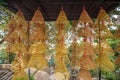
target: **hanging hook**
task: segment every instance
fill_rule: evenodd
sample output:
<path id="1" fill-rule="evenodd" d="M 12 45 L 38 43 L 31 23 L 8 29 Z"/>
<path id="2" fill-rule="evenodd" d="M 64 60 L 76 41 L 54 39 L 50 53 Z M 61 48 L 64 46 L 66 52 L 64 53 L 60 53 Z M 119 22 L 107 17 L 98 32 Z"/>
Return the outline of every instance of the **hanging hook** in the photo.
<path id="1" fill-rule="evenodd" d="M 83 11 L 85 11 L 85 6 L 83 6 Z"/>

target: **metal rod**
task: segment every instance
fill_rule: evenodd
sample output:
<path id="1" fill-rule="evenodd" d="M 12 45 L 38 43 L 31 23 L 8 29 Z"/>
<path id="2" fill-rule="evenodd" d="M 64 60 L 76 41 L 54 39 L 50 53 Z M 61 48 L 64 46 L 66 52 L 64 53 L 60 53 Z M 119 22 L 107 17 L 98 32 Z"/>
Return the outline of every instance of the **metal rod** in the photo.
<path id="1" fill-rule="evenodd" d="M 99 80 L 101 80 L 101 70 L 99 70 Z"/>
<path id="2" fill-rule="evenodd" d="M 28 79 L 30 80 L 30 67 L 28 67 Z"/>

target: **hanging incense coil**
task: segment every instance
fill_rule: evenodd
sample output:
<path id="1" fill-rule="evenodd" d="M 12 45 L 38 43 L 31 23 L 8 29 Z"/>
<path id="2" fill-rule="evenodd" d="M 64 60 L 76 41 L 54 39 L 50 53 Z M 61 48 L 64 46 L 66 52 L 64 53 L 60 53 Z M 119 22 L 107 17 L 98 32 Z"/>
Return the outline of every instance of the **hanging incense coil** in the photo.
<path id="1" fill-rule="evenodd" d="M 108 28 L 108 24 L 107 26 L 104 21 L 101 21 L 99 25 L 97 23 L 96 26 L 96 30 L 95 28 L 96 32 L 100 30 L 100 31 L 104 30 L 103 31 L 107 29 Z"/>
<path id="2" fill-rule="evenodd" d="M 81 69 L 77 76 L 77 79 L 75 80 L 92 80 L 92 78 L 90 72 L 86 70 L 82 69 Z"/>
<path id="3" fill-rule="evenodd" d="M 57 35 L 56 36 L 57 40 L 60 41 L 64 35 L 65 38 L 66 36 L 66 34 L 64 29 L 63 28 L 59 28 L 58 31 Z"/>
<path id="4" fill-rule="evenodd" d="M 119 68 L 120 66 L 120 55 L 117 55 L 119 56 L 115 59 L 115 63 Z"/>
<path id="5" fill-rule="evenodd" d="M 25 72 L 24 70 L 20 70 L 19 73 L 17 70 L 14 74 L 12 80 L 29 80 L 28 77 L 28 76 Z"/>
<path id="6" fill-rule="evenodd" d="M 108 55 L 102 53 L 98 55 L 101 55 L 96 59 L 96 63 L 99 69 L 103 71 L 114 71 L 115 70 L 114 65 L 111 60 L 110 60 Z"/>
<path id="7" fill-rule="evenodd" d="M 33 27 L 32 28 L 31 33 L 33 34 L 30 35 L 30 39 L 32 42 L 45 41 L 47 37 L 45 34 L 45 22 L 41 12 L 39 9 L 40 8 L 38 8 L 35 13 L 32 19 L 32 23 L 31 23 Z"/>
<path id="8" fill-rule="evenodd" d="M 32 22 L 36 24 L 40 24 L 45 25 L 45 22 L 41 12 L 39 9 L 39 7 L 35 12 L 33 18 L 32 17 Z"/>
<path id="9" fill-rule="evenodd" d="M 41 70 L 45 69 L 47 66 L 47 62 L 45 58 L 42 54 L 35 54 L 33 55 L 32 55 L 30 60 L 28 64 L 28 67 L 37 68 L 35 69 Z"/>
<path id="10" fill-rule="evenodd" d="M 22 12 L 19 10 L 16 14 L 14 18 L 17 25 L 21 25 L 24 30 L 27 30 L 28 24 L 24 17 Z"/>
<path id="11" fill-rule="evenodd" d="M 67 25 L 69 22 L 63 9 L 62 9 L 59 14 L 59 16 L 58 16 L 56 21 L 55 24 L 56 26 L 60 26 L 62 24 L 63 25 Z"/>
<path id="12" fill-rule="evenodd" d="M 66 46 L 64 42 L 62 41 L 64 40 L 59 40 L 61 41 L 57 44 L 56 49 L 57 53 L 59 53 L 66 54 L 67 52 Z"/>
<path id="13" fill-rule="evenodd" d="M 55 59 L 55 63 L 61 63 L 63 61 L 67 66 L 70 62 L 69 58 L 67 54 L 60 53 L 56 53 Z M 63 60 L 61 62 L 61 57 Z"/>
<path id="14" fill-rule="evenodd" d="M 82 23 L 89 23 L 89 27 L 93 28 L 94 26 L 94 24 L 92 20 L 85 9 L 85 7 L 83 7 L 83 10 L 81 14 L 78 22 L 79 24 Z"/>
<path id="15" fill-rule="evenodd" d="M 95 56 L 94 49 L 94 47 L 88 42 L 84 42 L 80 44 L 80 52 L 79 52 L 81 56 L 82 53 L 83 55 L 85 51 L 86 56 L 87 55 Z"/>
<path id="16" fill-rule="evenodd" d="M 23 29 L 21 25 L 17 25 L 15 29 L 15 33 L 17 34 L 17 37 L 19 37 L 23 40 L 27 40 L 27 34 L 25 30 Z"/>
<path id="17" fill-rule="evenodd" d="M 16 23 L 14 17 L 11 17 L 8 23 L 7 22 L 7 26 L 6 26 L 5 30 L 10 31 L 14 29 L 16 25 Z"/>
<path id="18" fill-rule="evenodd" d="M 37 42 L 33 44 L 32 44 L 29 50 L 28 54 L 41 54 L 46 53 L 46 48 L 45 44 L 40 41 L 41 42 Z"/>
<path id="19" fill-rule="evenodd" d="M 16 28 L 14 33 L 11 34 L 11 37 L 13 35 L 14 38 L 18 38 L 19 37 L 23 40 L 27 40 L 27 36 L 26 32 L 22 29 L 18 28 Z M 16 34 L 17 35 L 14 35 L 12 34 Z"/>
<path id="20" fill-rule="evenodd" d="M 82 37 L 86 36 L 89 37 L 93 37 L 95 35 L 91 32 L 93 31 L 88 27 L 82 27 L 84 28 L 80 28 L 78 31 L 78 36 L 82 36 Z"/>
<path id="21" fill-rule="evenodd" d="M 17 37 L 16 33 L 13 37 L 12 35 L 15 33 L 10 33 L 12 34 L 8 36 L 5 38 L 5 42 L 6 41 L 12 44 L 15 42 L 14 36 L 15 37 L 16 36 Z"/>
<path id="22" fill-rule="evenodd" d="M 17 25 L 15 28 L 15 29 L 10 35 L 5 38 L 5 40 L 9 42 L 12 38 L 12 41 L 14 38 L 14 40 L 18 38 L 19 37 L 23 40 L 27 40 L 27 34 L 25 30 L 23 29 L 21 25 Z"/>
<path id="23" fill-rule="evenodd" d="M 71 65 L 75 66 L 76 65 L 79 63 L 78 58 L 79 60 L 79 56 L 78 55 L 80 50 L 79 43 L 78 45 L 77 41 L 73 41 L 73 42 L 70 48 L 71 48 L 71 54 L 72 52 L 71 59 Z"/>
<path id="24" fill-rule="evenodd" d="M 116 30 L 114 34 L 114 36 L 117 40 L 118 39 L 120 38 L 120 33 L 119 35 L 120 29 L 120 28 Z"/>
<path id="25" fill-rule="evenodd" d="M 110 18 L 103 8 L 101 6 L 101 9 L 97 17 L 96 21 L 96 25 L 98 25 L 99 27 L 100 21 L 106 22 L 110 22 Z"/>
<path id="26" fill-rule="evenodd" d="M 27 67 L 27 63 L 24 57 L 24 55 L 18 54 L 17 54 L 12 64 L 11 69 L 11 70 L 15 72 L 18 71 L 19 73 L 19 70 L 25 69 Z M 18 57 L 18 55 L 19 55 L 19 56 Z"/>
<path id="27" fill-rule="evenodd" d="M 80 58 L 79 63 L 80 67 L 83 69 L 88 70 L 92 70 L 96 69 L 96 65 L 93 59 L 92 58 L 92 57 L 85 55 L 84 55 Z"/>
<path id="28" fill-rule="evenodd" d="M 57 54 L 56 52 L 56 57 L 55 57 L 57 61 L 58 59 L 58 63 L 60 58 L 62 55 L 63 60 L 64 58 L 65 63 L 69 64 L 70 62 L 69 58 L 68 58 L 66 46 L 63 42 L 63 40 L 62 40 L 57 44 L 56 48 Z"/>
<path id="29" fill-rule="evenodd" d="M 28 26 L 27 22 L 26 22 L 24 17 L 21 11 L 18 11 L 15 17 L 14 16 L 14 21 L 16 21 L 11 23 L 12 25 L 14 23 L 15 27 L 14 25 L 14 30 L 9 36 L 5 38 L 6 41 L 10 41 L 11 39 L 15 41 L 15 38 L 16 40 L 19 36 L 21 39 L 21 40 L 25 40 L 23 41 L 27 40 L 27 35 L 26 31 Z"/>
<path id="30" fill-rule="evenodd" d="M 12 43 L 16 41 L 14 40 L 18 38 L 18 37 L 17 33 L 14 31 L 12 32 L 10 32 L 12 33 L 8 35 L 10 36 L 5 37 L 5 41 Z"/>
<path id="31" fill-rule="evenodd" d="M 56 72 L 54 74 L 50 76 L 50 80 L 69 80 L 69 78 L 66 73 Z"/>
<path id="32" fill-rule="evenodd" d="M 70 78 L 70 75 L 67 69 L 65 64 L 63 62 L 61 63 L 56 63 L 55 68 L 55 74 L 56 72 L 60 72 L 64 74 L 65 74 L 67 79 Z"/>
<path id="33" fill-rule="evenodd" d="M 26 47 L 21 43 L 17 43 L 13 44 L 13 46 L 11 48 L 10 52 L 18 54 L 18 53 L 25 54 L 27 51 Z"/>
<path id="34" fill-rule="evenodd" d="M 56 63 L 55 68 L 55 72 L 68 72 L 68 71 L 65 64 L 63 62 L 61 63 Z"/>
<path id="35" fill-rule="evenodd" d="M 101 46 L 103 52 L 101 53 L 113 56 L 114 55 L 114 51 L 113 50 L 107 42 L 106 40 L 102 40 L 99 46 L 99 44 L 97 44 L 97 46 L 95 48 L 95 52 L 98 54 L 100 54 L 99 47 L 101 44 L 102 48 Z"/>
<path id="36" fill-rule="evenodd" d="M 95 37 L 98 38 L 100 37 L 101 39 L 112 38 L 113 38 L 113 36 L 111 32 L 110 32 L 105 26 L 103 30 L 102 28 L 99 35 L 99 30 L 96 31 L 96 33 Z"/>
<path id="37" fill-rule="evenodd" d="M 30 35 L 30 39 L 32 42 L 45 41 L 47 37 L 45 34 L 45 31 L 43 27 L 40 26 L 38 27 L 33 28 L 31 32 L 33 34 Z"/>
<path id="38" fill-rule="evenodd" d="M 20 54 L 18 53 L 23 54 L 27 53 L 27 48 L 23 45 L 25 44 L 20 43 L 17 43 L 13 44 L 13 46 L 11 48 L 10 52 L 13 53 Z"/>

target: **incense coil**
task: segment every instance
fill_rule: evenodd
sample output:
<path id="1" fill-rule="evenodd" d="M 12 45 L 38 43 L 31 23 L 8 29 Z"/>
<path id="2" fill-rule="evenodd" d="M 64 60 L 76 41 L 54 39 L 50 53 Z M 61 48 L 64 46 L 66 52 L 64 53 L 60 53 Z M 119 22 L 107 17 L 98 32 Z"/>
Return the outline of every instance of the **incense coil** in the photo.
<path id="1" fill-rule="evenodd" d="M 80 59 L 79 62 L 81 68 L 87 70 L 92 70 L 96 69 L 96 65 L 93 59 L 91 58 L 93 57 L 83 55 Z"/>
<path id="2" fill-rule="evenodd" d="M 100 44 L 101 44 L 101 48 L 100 46 L 98 43 L 97 46 L 95 47 L 95 51 L 98 55 L 100 53 L 99 48 L 100 47 L 100 48 L 103 52 L 101 53 L 113 56 L 114 54 L 114 52 L 110 46 L 107 42 L 108 41 L 103 40 L 103 42 L 102 40 Z"/>
<path id="3" fill-rule="evenodd" d="M 28 67 L 32 67 L 38 69 L 38 70 L 42 70 L 46 68 L 47 66 L 47 62 L 43 55 L 41 54 L 36 54 L 32 55 L 30 60 L 28 64 Z"/>
<path id="4" fill-rule="evenodd" d="M 13 18 L 12 16 L 7 24 L 6 28 L 5 26 L 5 31 L 10 31 L 14 29 L 16 25 L 16 23 L 14 17 Z"/>
<path id="5" fill-rule="evenodd" d="M 91 28 L 85 27 L 84 28 L 80 28 L 78 31 L 78 36 L 87 37 L 94 37 L 94 35 L 90 29 Z"/>
<path id="6" fill-rule="evenodd" d="M 25 69 L 27 67 L 27 63 L 24 57 L 23 55 L 22 57 L 22 55 L 18 57 L 17 54 L 14 60 L 10 69 L 15 72 L 18 71 L 19 73 L 19 70 Z M 19 53 L 19 55 L 20 55 L 20 54 Z"/>
<path id="7" fill-rule="evenodd" d="M 59 63 L 63 62 L 68 65 L 70 62 L 69 58 L 67 54 L 57 53 L 56 54 L 55 59 L 55 63 Z M 61 59 L 62 57 L 62 61 Z"/>
<path id="8" fill-rule="evenodd" d="M 67 25 L 69 22 L 67 18 L 63 9 L 62 9 L 59 14 L 59 16 L 58 16 L 56 21 L 55 24 L 56 26 L 60 26 L 62 24 L 63 25 Z"/>
<path id="9" fill-rule="evenodd" d="M 70 78 L 70 75 L 64 63 L 56 63 L 55 68 L 55 73 L 58 72 L 60 72 L 66 75 L 66 78 Z"/>
<path id="10" fill-rule="evenodd" d="M 5 38 L 5 40 L 9 42 L 12 38 L 12 41 L 14 38 L 14 40 L 18 38 L 19 37 L 23 40 L 27 40 L 27 34 L 23 28 L 21 27 L 23 26 L 17 25 L 15 28 L 15 29 L 10 35 Z"/>
<path id="11" fill-rule="evenodd" d="M 84 42 L 80 44 L 80 52 L 79 50 L 80 55 L 85 53 L 85 55 L 88 55 L 95 56 L 94 49 L 94 47 L 88 42 Z"/>
<path id="12" fill-rule="evenodd" d="M 86 70 L 82 69 L 81 69 L 77 76 L 77 79 L 75 80 L 92 80 L 92 78 L 90 72 Z"/>
<path id="13" fill-rule="evenodd" d="M 13 44 L 13 45 L 10 50 L 11 53 L 22 54 L 28 53 L 27 52 L 27 48 L 23 45 L 25 44 L 20 43 L 17 43 Z"/>
<path id="14" fill-rule="evenodd" d="M 110 59 L 109 59 L 108 55 L 102 53 L 98 55 L 101 55 L 96 59 L 96 63 L 98 67 L 99 68 L 101 69 L 99 70 L 106 71 L 114 71 L 115 70 L 114 65 Z"/>
<path id="15" fill-rule="evenodd" d="M 54 74 L 50 76 L 49 80 L 69 80 L 69 77 L 67 76 L 68 74 L 67 73 L 55 72 Z"/>
<path id="16" fill-rule="evenodd" d="M 75 41 L 74 40 L 71 46 L 70 45 L 71 53 L 72 53 L 71 56 L 71 65 L 74 66 L 78 64 L 80 62 L 78 61 L 79 57 L 78 54 L 81 54 L 79 53 L 80 49 L 79 44 Z"/>
<path id="17" fill-rule="evenodd" d="M 27 30 L 28 24 L 24 17 L 22 12 L 19 10 L 16 14 L 14 18 L 17 25 L 21 25 L 24 30 Z"/>
<path id="18" fill-rule="evenodd" d="M 46 53 L 46 48 L 45 44 L 40 41 L 41 42 L 37 42 L 33 44 L 32 44 L 29 50 L 28 54 L 41 54 Z"/>
<path id="19" fill-rule="evenodd" d="M 14 40 L 18 38 L 18 35 L 13 31 L 9 36 L 5 37 L 5 41 L 13 43 L 13 41 L 16 41 Z"/>
<path id="20" fill-rule="evenodd" d="M 113 36 L 111 32 L 106 28 L 106 29 L 100 31 L 100 35 L 98 30 L 97 32 L 96 30 L 96 34 L 95 37 L 98 38 L 100 37 L 101 39 L 112 38 L 113 38 Z"/>
<path id="21" fill-rule="evenodd" d="M 59 42 L 62 38 L 63 36 L 63 34 L 65 38 L 66 35 L 65 30 L 61 30 L 59 29 L 57 34 L 56 37 Z"/>
<path id="22" fill-rule="evenodd" d="M 30 39 L 32 42 L 45 41 L 47 37 L 45 34 L 45 32 L 44 28 L 40 27 L 34 27 L 36 28 L 32 29 L 31 33 L 33 34 L 30 35 Z"/>
<path id="23" fill-rule="evenodd" d="M 110 20 L 110 18 L 103 8 L 101 8 L 101 9 L 97 17 L 97 18 L 96 22 L 99 23 L 99 21 L 104 21 L 109 22 Z"/>
<path id="24" fill-rule="evenodd" d="M 32 17 L 32 22 L 36 24 L 40 24 L 45 25 L 45 22 L 41 12 L 39 9 L 39 7 L 35 12 L 33 18 Z"/>
<path id="25" fill-rule="evenodd" d="M 93 29 L 94 25 L 94 24 L 92 20 L 85 9 L 83 7 L 83 10 L 79 19 L 78 23 L 89 23 L 91 25 L 88 27 L 92 27 Z"/>
<path id="26" fill-rule="evenodd" d="M 63 42 L 62 44 L 62 41 L 58 43 L 56 47 L 57 54 L 58 53 L 67 54 L 68 50 L 67 52 L 66 46 Z"/>
<path id="27" fill-rule="evenodd" d="M 16 33 L 18 38 L 19 37 L 23 40 L 27 40 L 27 34 L 25 30 L 23 29 L 21 25 L 17 25 L 15 29 L 15 35 Z M 13 34 L 12 36 L 14 36 Z"/>
<path id="28" fill-rule="evenodd" d="M 71 48 L 71 52 L 79 52 L 80 50 L 79 43 L 78 45 L 77 41 L 73 41 L 73 42 L 70 47 Z"/>

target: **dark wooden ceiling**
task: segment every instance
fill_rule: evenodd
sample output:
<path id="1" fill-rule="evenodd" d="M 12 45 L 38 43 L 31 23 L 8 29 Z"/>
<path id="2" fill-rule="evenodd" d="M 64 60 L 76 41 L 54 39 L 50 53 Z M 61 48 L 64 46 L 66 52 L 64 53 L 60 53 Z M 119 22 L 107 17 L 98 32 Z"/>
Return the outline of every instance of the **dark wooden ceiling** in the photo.
<path id="1" fill-rule="evenodd" d="M 13 12 L 16 13 L 20 8 L 23 13 L 26 19 L 27 20 L 31 20 L 32 16 L 33 17 L 35 10 L 36 12 L 37 7 L 40 7 L 40 9 L 46 21 L 51 21 L 56 20 L 57 17 L 61 9 L 61 6 L 63 6 L 65 12 L 67 17 L 68 17 L 69 21 L 70 20 L 78 19 L 81 13 L 83 5 L 84 6 L 85 6 L 90 16 L 90 17 L 95 18 L 98 14 L 100 6 L 102 6 L 108 13 L 113 10 L 113 9 L 119 5 L 120 1 L 120 0 L 4 0 L 7 4 L 2 6 L 7 8 Z"/>

